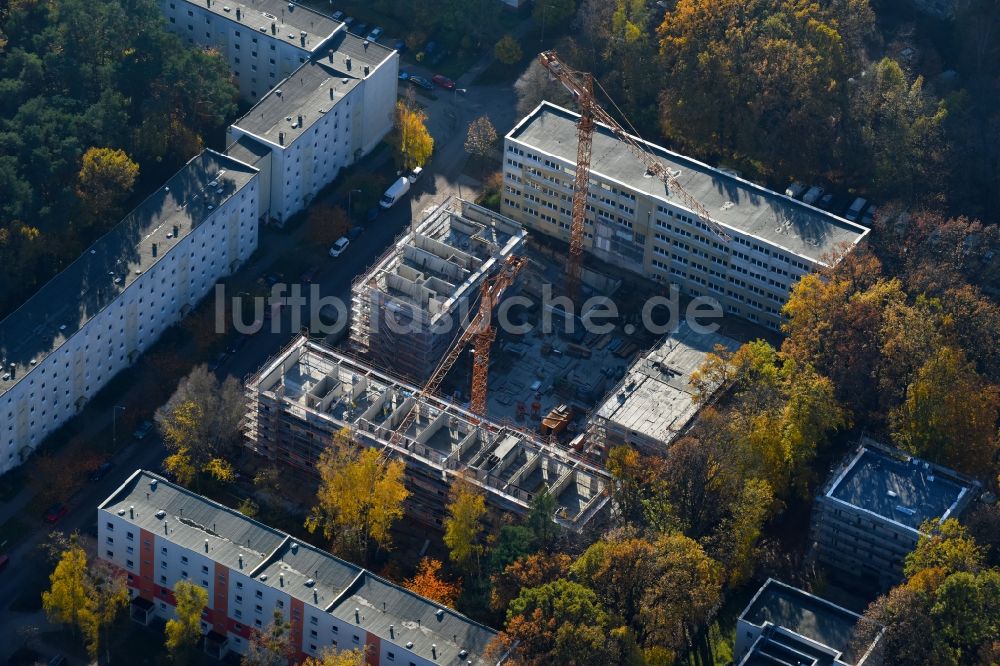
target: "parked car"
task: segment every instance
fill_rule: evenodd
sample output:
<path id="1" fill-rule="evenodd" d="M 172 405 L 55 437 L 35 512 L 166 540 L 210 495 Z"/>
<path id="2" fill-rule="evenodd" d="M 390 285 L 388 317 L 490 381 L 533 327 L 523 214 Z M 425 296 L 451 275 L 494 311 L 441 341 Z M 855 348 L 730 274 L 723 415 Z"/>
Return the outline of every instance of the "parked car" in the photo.
<path id="1" fill-rule="evenodd" d="M 798 198 L 806 191 L 807 187 L 805 184 L 799 181 L 794 181 L 785 191 L 785 195 L 794 198 Z"/>
<path id="2" fill-rule="evenodd" d="M 138 440 L 141 440 L 145 438 L 153 428 L 153 422 L 148 420 L 144 420 L 136 429 L 133 433 L 133 437 Z"/>
<path id="3" fill-rule="evenodd" d="M 397 39 L 392 45 L 393 49 L 400 53 L 404 52 L 407 49 L 405 40 L 401 39 Z"/>
<path id="4" fill-rule="evenodd" d="M 408 177 L 411 184 L 415 184 L 420 178 L 423 172 L 422 167 L 415 167 L 411 172 Z"/>
<path id="5" fill-rule="evenodd" d="M 329 250 L 329 255 L 332 257 L 339 257 L 346 249 L 350 243 L 350 240 L 346 237 L 340 237 Z"/>
<path id="6" fill-rule="evenodd" d="M 407 177 L 400 177 L 387 189 L 383 196 L 379 201 L 379 205 L 385 209 L 390 208 L 409 191 L 411 183 Z"/>
<path id="7" fill-rule="evenodd" d="M 848 210 L 846 211 L 845 216 L 849 221 L 856 222 L 861 218 L 863 210 L 867 207 L 867 200 L 861 197 L 857 197 L 853 202 Z"/>
<path id="8" fill-rule="evenodd" d="M 312 266 L 304 272 L 300 277 L 300 281 L 305 284 L 311 284 L 315 279 L 320 270 L 320 266 Z"/>
<path id="9" fill-rule="evenodd" d="M 825 191 L 823 187 L 817 186 L 812 186 L 803 197 L 802 201 L 813 206 L 822 197 Z"/>
<path id="10" fill-rule="evenodd" d="M 334 12 L 331 16 L 334 20 L 338 21 L 342 21 L 344 18 L 344 12 L 339 10 Z"/>
<path id="11" fill-rule="evenodd" d="M 411 78 L 411 74 L 409 72 L 403 71 L 401 70 L 398 75 L 399 80 L 403 81 L 407 81 Z"/>
<path id="12" fill-rule="evenodd" d="M 432 81 L 437 85 L 447 90 L 454 90 L 456 86 L 455 82 L 449 78 L 440 74 L 436 74 L 432 76 Z"/>
<path id="13" fill-rule="evenodd" d="M 875 216 L 877 212 L 877 207 L 873 205 L 868 208 L 868 209 L 863 215 L 861 221 L 862 224 L 868 227 L 872 226 Z"/>
<path id="14" fill-rule="evenodd" d="M 343 23 L 349 28 L 355 23 L 355 19 L 351 16 L 348 16 L 343 19 Z"/>
<path id="15" fill-rule="evenodd" d="M 113 464 L 109 461 L 106 461 L 93 470 L 89 476 L 89 481 L 94 482 L 101 480 L 113 468 Z"/>
<path id="16" fill-rule="evenodd" d="M 64 504 L 58 503 L 52 506 L 44 513 L 44 520 L 46 523 L 55 524 L 68 513 L 68 507 Z"/>
<path id="17" fill-rule="evenodd" d="M 348 232 L 348 236 L 349 240 L 354 240 L 358 238 L 364 231 L 364 227 L 360 226 L 353 226 Z M 379 210 L 375 206 L 374 210 Z M 371 212 L 372 208 L 368 211 Z M 377 217 L 377 211 L 376 214 Z"/>
<path id="18" fill-rule="evenodd" d="M 817 205 L 821 208 L 825 210 L 831 210 L 833 207 L 834 195 L 831 193 L 825 195 L 821 197 Z"/>
<path id="19" fill-rule="evenodd" d="M 364 36 L 367 32 L 369 26 L 366 22 L 362 22 L 352 26 L 350 31 L 359 36 Z"/>
<path id="20" fill-rule="evenodd" d="M 373 206 L 366 211 L 365 218 L 366 222 L 369 223 L 374 222 L 378 217 L 380 213 L 380 207 L 376 206 Z"/>
<path id="21" fill-rule="evenodd" d="M 376 42 L 380 39 L 384 32 L 384 28 L 376 26 L 368 35 L 367 38 L 369 41 Z"/>
<path id="22" fill-rule="evenodd" d="M 411 75 L 408 79 L 410 83 L 426 90 L 433 90 L 435 87 L 433 83 L 424 77 Z"/>

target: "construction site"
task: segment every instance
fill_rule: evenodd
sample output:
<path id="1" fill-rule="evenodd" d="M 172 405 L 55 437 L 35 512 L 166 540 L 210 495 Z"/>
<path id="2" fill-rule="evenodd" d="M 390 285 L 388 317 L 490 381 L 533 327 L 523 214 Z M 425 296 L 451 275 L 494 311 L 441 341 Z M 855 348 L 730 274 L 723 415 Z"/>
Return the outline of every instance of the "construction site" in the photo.
<path id="1" fill-rule="evenodd" d="M 459 476 L 482 488 L 489 504 L 500 511 L 525 514 L 534 496 L 543 490 L 555 497 L 558 507 L 553 519 L 566 528 L 580 530 L 606 506 L 609 477 L 602 469 L 558 447 L 553 447 L 533 433 L 504 422 L 480 418 L 460 406 L 421 391 L 416 387 L 338 352 L 300 336 L 246 384 L 249 407 L 245 430 L 249 444 L 257 453 L 313 475 L 320 453 L 332 443 L 334 435 L 346 427 L 356 445 L 383 449 L 387 456 L 405 461 L 409 496 L 407 509 L 410 516 L 426 524 L 441 525 L 446 515 L 445 505 L 451 483 Z"/>
<path id="2" fill-rule="evenodd" d="M 350 329 L 350 343 L 355 352 L 383 367 L 390 367 L 402 377 L 419 382 L 427 380 L 448 348 L 478 295 L 481 282 L 504 259 L 520 251 L 526 235 L 522 226 L 493 212 L 457 198 L 451 198 L 430 212 L 425 219 L 398 239 L 394 246 L 352 284 L 352 307 Z"/>

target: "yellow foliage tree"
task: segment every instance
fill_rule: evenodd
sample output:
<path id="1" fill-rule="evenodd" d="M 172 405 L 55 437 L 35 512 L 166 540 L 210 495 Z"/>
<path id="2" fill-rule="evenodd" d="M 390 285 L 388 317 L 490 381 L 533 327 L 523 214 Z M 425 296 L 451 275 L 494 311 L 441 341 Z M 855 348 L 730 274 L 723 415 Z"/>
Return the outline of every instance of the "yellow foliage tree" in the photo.
<path id="1" fill-rule="evenodd" d="M 87 212 L 94 218 L 109 215 L 117 217 L 117 208 L 128 196 L 131 192 L 139 172 L 139 167 L 123 150 L 91 147 L 83 155 L 81 168 L 78 174 L 76 191 Z"/>
<path id="2" fill-rule="evenodd" d="M 483 529 L 482 520 L 486 512 L 485 497 L 477 487 L 463 479 L 459 479 L 452 488 L 451 498 L 447 508 L 448 515 L 444 522 L 445 531 L 443 540 L 449 551 L 450 557 L 463 571 L 470 572 L 478 568 L 478 561 L 484 547 L 478 542 Z"/>
<path id="3" fill-rule="evenodd" d="M 175 610 L 177 617 L 168 621 L 166 625 L 166 647 L 174 662 L 182 664 L 187 663 L 202 634 L 201 625 L 201 615 L 208 602 L 208 592 L 200 586 L 188 581 L 182 580 L 177 583 L 174 589 L 176 604 Z"/>
<path id="4" fill-rule="evenodd" d="M 349 432 L 344 429 L 336 435 L 333 443 L 321 456 L 317 466 L 321 479 L 317 502 L 305 524 L 310 533 L 321 530 L 325 537 L 331 540 L 336 550 L 344 556 L 367 559 L 369 546 L 372 542 L 380 548 L 389 548 L 391 544 L 390 528 L 403 514 L 403 503 L 409 494 L 404 484 L 404 464 L 400 461 L 382 461 L 379 450 L 371 448 L 360 450 L 351 440 Z"/>
<path id="5" fill-rule="evenodd" d="M 402 167 L 407 170 L 423 166 L 433 153 L 434 141 L 427 129 L 425 124 L 427 117 L 425 113 L 419 109 L 408 106 L 405 102 L 399 101 L 396 106 L 395 131 L 392 140 L 396 148 L 397 160 Z"/>
<path id="6" fill-rule="evenodd" d="M 441 561 L 431 558 L 425 557 L 420 560 L 417 571 L 413 578 L 404 581 L 404 586 L 416 593 L 446 606 L 454 606 L 460 593 L 460 585 L 456 583 L 450 583 L 440 577 Z"/>
<path id="7" fill-rule="evenodd" d="M 523 51 L 521 46 L 515 37 L 507 33 L 497 42 L 494 48 L 494 55 L 498 61 L 506 65 L 513 65 L 520 61 L 523 55 Z"/>
<path id="8" fill-rule="evenodd" d="M 365 666 L 365 651 L 357 649 L 346 651 L 337 651 L 332 649 L 328 649 L 318 658 L 308 657 L 302 664 L 302 666 Z"/>
<path id="9" fill-rule="evenodd" d="M 128 603 L 129 595 L 124 574 L 101 561 L 88 566 L 86 554 L 78 544 L 72 543 L 62 554 L 50 578 L 50 589 L 42 594 L 43 607 L 50 621 L 68 624 L 81 632 L 91 658 L 96 659 L 100 648 L 102 631 L 114 622 L 120 612 Z"/>

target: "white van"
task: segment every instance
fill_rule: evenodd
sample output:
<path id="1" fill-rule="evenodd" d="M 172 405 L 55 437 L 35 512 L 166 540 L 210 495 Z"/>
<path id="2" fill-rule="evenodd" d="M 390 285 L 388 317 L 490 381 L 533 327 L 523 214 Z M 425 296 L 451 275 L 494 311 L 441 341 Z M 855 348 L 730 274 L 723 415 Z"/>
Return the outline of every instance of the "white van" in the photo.
<path id="1" fill-rule="evenodd" d="M 379 202 L 380 206 L 385 209 L 390 208 L 409 191 L 411 183 L 407 177 L 403 176 L 398 179 L 388 188 Z"/>

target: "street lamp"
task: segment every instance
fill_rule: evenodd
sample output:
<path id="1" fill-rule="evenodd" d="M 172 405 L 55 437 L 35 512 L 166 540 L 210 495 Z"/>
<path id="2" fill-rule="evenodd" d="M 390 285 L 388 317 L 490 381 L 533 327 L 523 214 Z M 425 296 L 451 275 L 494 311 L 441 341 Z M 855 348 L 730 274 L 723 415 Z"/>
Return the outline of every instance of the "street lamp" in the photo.
<path id="1" fill-rule="evenodd" d="M 361 194 L 362 190 L 360 189 L 354 189 L 349 191 L 348 198 L 348 216 L 352 215 L 352 194 L 356 192 Z"/>
<path id="2" fill-rule="evenodd" d="M 113 449 L 117 450 L 117 436 L 116 419 L 118 410 L 125 411 L 125 406 L 113 406 Z"/>

